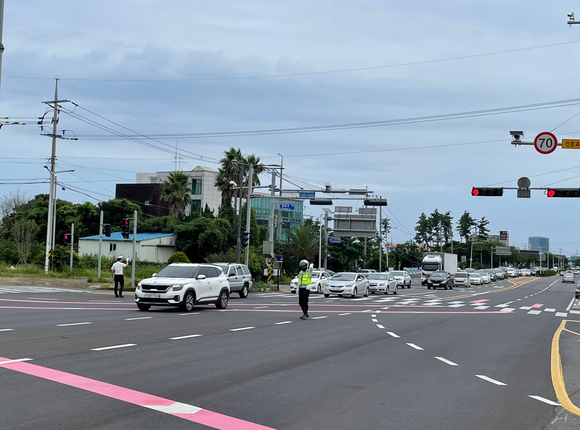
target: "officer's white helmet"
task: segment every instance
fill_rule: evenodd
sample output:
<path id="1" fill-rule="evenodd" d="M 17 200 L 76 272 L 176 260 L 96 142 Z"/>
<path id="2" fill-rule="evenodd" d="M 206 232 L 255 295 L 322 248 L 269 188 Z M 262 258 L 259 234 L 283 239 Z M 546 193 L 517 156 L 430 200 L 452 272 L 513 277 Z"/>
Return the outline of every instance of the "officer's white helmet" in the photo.
<path id="1" fill-rule="evenodd" d="M 306 260 L 301 260 L 299 264 L 299 266 L 301 269 L 305 269 L 309 266 L 309 262 Z"/>

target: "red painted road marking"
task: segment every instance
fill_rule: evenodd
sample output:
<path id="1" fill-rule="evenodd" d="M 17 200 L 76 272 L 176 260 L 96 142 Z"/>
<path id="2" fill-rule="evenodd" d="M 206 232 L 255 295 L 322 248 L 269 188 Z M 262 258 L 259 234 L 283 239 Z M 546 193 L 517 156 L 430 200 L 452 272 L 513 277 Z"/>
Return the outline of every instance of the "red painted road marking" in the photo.
<path id="1" fill-rule="evenodd" d="M 8 361 L 8 363 L 0 364 L 0 367 L 48 380 L 118 400 L 166 413 L 170 415 L 201 424 L 220 430 L 275 430 L 271 428 L 200 408 L 195 406 L 182 403 L 141 392 L 56 370 L 28 363 L 15 361 L 0 357 L 0 362 Z"/>
<path id="2" fill-rule="evenodd" d="M 470 303 L 483 303 L 489 301 L 489 299 L 480 299 L 478 300 L 470 301 Z"/>
<path id="3" fill-rule="evenodd" d="M 543 304 L 535 304 L 530 307 L 532 308 L 537 308 L 535 309 L 543 307 Z"/>

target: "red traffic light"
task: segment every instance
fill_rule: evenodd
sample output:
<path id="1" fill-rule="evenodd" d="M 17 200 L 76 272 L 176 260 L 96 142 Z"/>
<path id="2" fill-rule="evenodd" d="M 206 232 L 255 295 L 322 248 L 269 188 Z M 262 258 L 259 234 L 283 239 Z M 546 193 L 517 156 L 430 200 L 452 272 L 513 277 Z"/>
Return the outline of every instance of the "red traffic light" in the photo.
<path id="1" fill-rule="evenodd" d="M 548 188 L 546 193 L 549 198 L 580 198 L 580 188 Z"/>
<path id="2" fill-rule="evenodd" d="M 472 196 L 503 196 L 503 188 L 499 187 L 473 187 L 471 192 Z"/>
<path id="3" fill-rule="evenodd" d="M 554 189 L 549 189 L 547 192 L 547 196 L 550 197 L 554 197 L 556 193 Z"/>

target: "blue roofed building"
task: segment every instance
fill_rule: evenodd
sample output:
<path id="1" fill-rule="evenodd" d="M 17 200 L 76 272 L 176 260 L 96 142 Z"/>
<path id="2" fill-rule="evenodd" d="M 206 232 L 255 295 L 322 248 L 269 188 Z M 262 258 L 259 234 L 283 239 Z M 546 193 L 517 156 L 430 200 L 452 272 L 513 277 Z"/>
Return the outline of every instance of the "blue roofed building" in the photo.
<path id="1" fill-rule="evenodd" d="M 135 256 L 136 261 L 145 261 L 159 263 L 167 263 L 169 258 L 176 250 L 176 235 L 171 233 L 137 233 L 136 238 Z M 101 249 L 101 256 L 109 258 L 115 258 L 119 256 L 131 258 L 133 247 L 133 234 L 130 234 L 128 239 L 123 238 L 121 232 L 113 232 L 110 237 L 102 236 Z M 88 255 L 93 255 L 98 256 L 99 250 L 99 235 L 91 236 L 79 238 L 79 255 L 83 256 Z"/>

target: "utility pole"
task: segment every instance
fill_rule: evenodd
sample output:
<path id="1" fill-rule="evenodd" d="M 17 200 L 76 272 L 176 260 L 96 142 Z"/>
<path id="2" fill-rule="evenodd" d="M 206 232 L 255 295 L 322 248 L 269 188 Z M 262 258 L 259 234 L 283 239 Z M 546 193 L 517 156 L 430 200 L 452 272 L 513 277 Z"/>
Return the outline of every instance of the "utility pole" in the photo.
<path id="1" fill-rule="evenodd" d="M 63 136 L 58 134 L 59 110 L 59 103 L 69 102 L 69 100 L 58 100 L 58 77 L 55 80 L 55 91 L 54 100 L 42 102 L 53 108 L 52 129 L 52 133 L 42 134 L 43 135 L 52 137 L 52 147 L 50 163 L 50 183 L 48 209 L 47 230 L 45 254 L 45 274 L 47 274 L 50 266 L 50 258 L 54 249 L 55 235 L 55 209 L 56 165 L 56 146 L 57 138 L 63 138 Z"/>
<path id="2" fill-rule="evenodd" d="M 100 213 L 99 232 L 98 254 L 98 270 L 97 277 L 100 281 L 101 277 L 101 271 L 102 249 L 102 243 L 103 227 L 104 217 L 104 213 L 101 209 Z"/>
<path id="3" fill-rule="evenodd" d="M 1 82 L 2 62 L 2 58 L 4 50 L 4 46 L 2 42 L 3 29 L 4 13 L 4 0 L 0 0 L 0 85 L 1 87 Z"/>
<path id="4" fill-rule="evenodd" d="M 246 202 L 247 207 L 246 216 L 246 226 L 245 231 L 250 233 L 251 211 L 251 198 L 253 182 L 253 166 L 251 163 L 249 167 L 248 182 L 248 188 Z M 246 267 L 249 262 L 250 244 L 248 239 L 245 249 L 245 260 L 244 260 Z M 252 236 L 248 236 L 249 238 Z"/>
<path id="5" fill-rule="evenodd" d="M 132 262 L 132 266 L 131 287 L 134 288 L 135 286 L 135 270 L 136 264 L 135 260 L 136 248 L 137 224 L 137 216 L 138 214 L 136 210 L 134 212 L 134 217 L 133 222 L 134 220 L 133 231 L 132 251 L 131 264 Z"/>
<path id="6" fill-rule="evenodd" d="M 240 263 L 241 238 L 241 221 L 242 195 L 243 183 L 244 165 L 239 163 L 240 174 L 239 181 L 239 190 L 237 202 L 238 210 L 238 225 L 236 253 L 236 263 Z"/>

